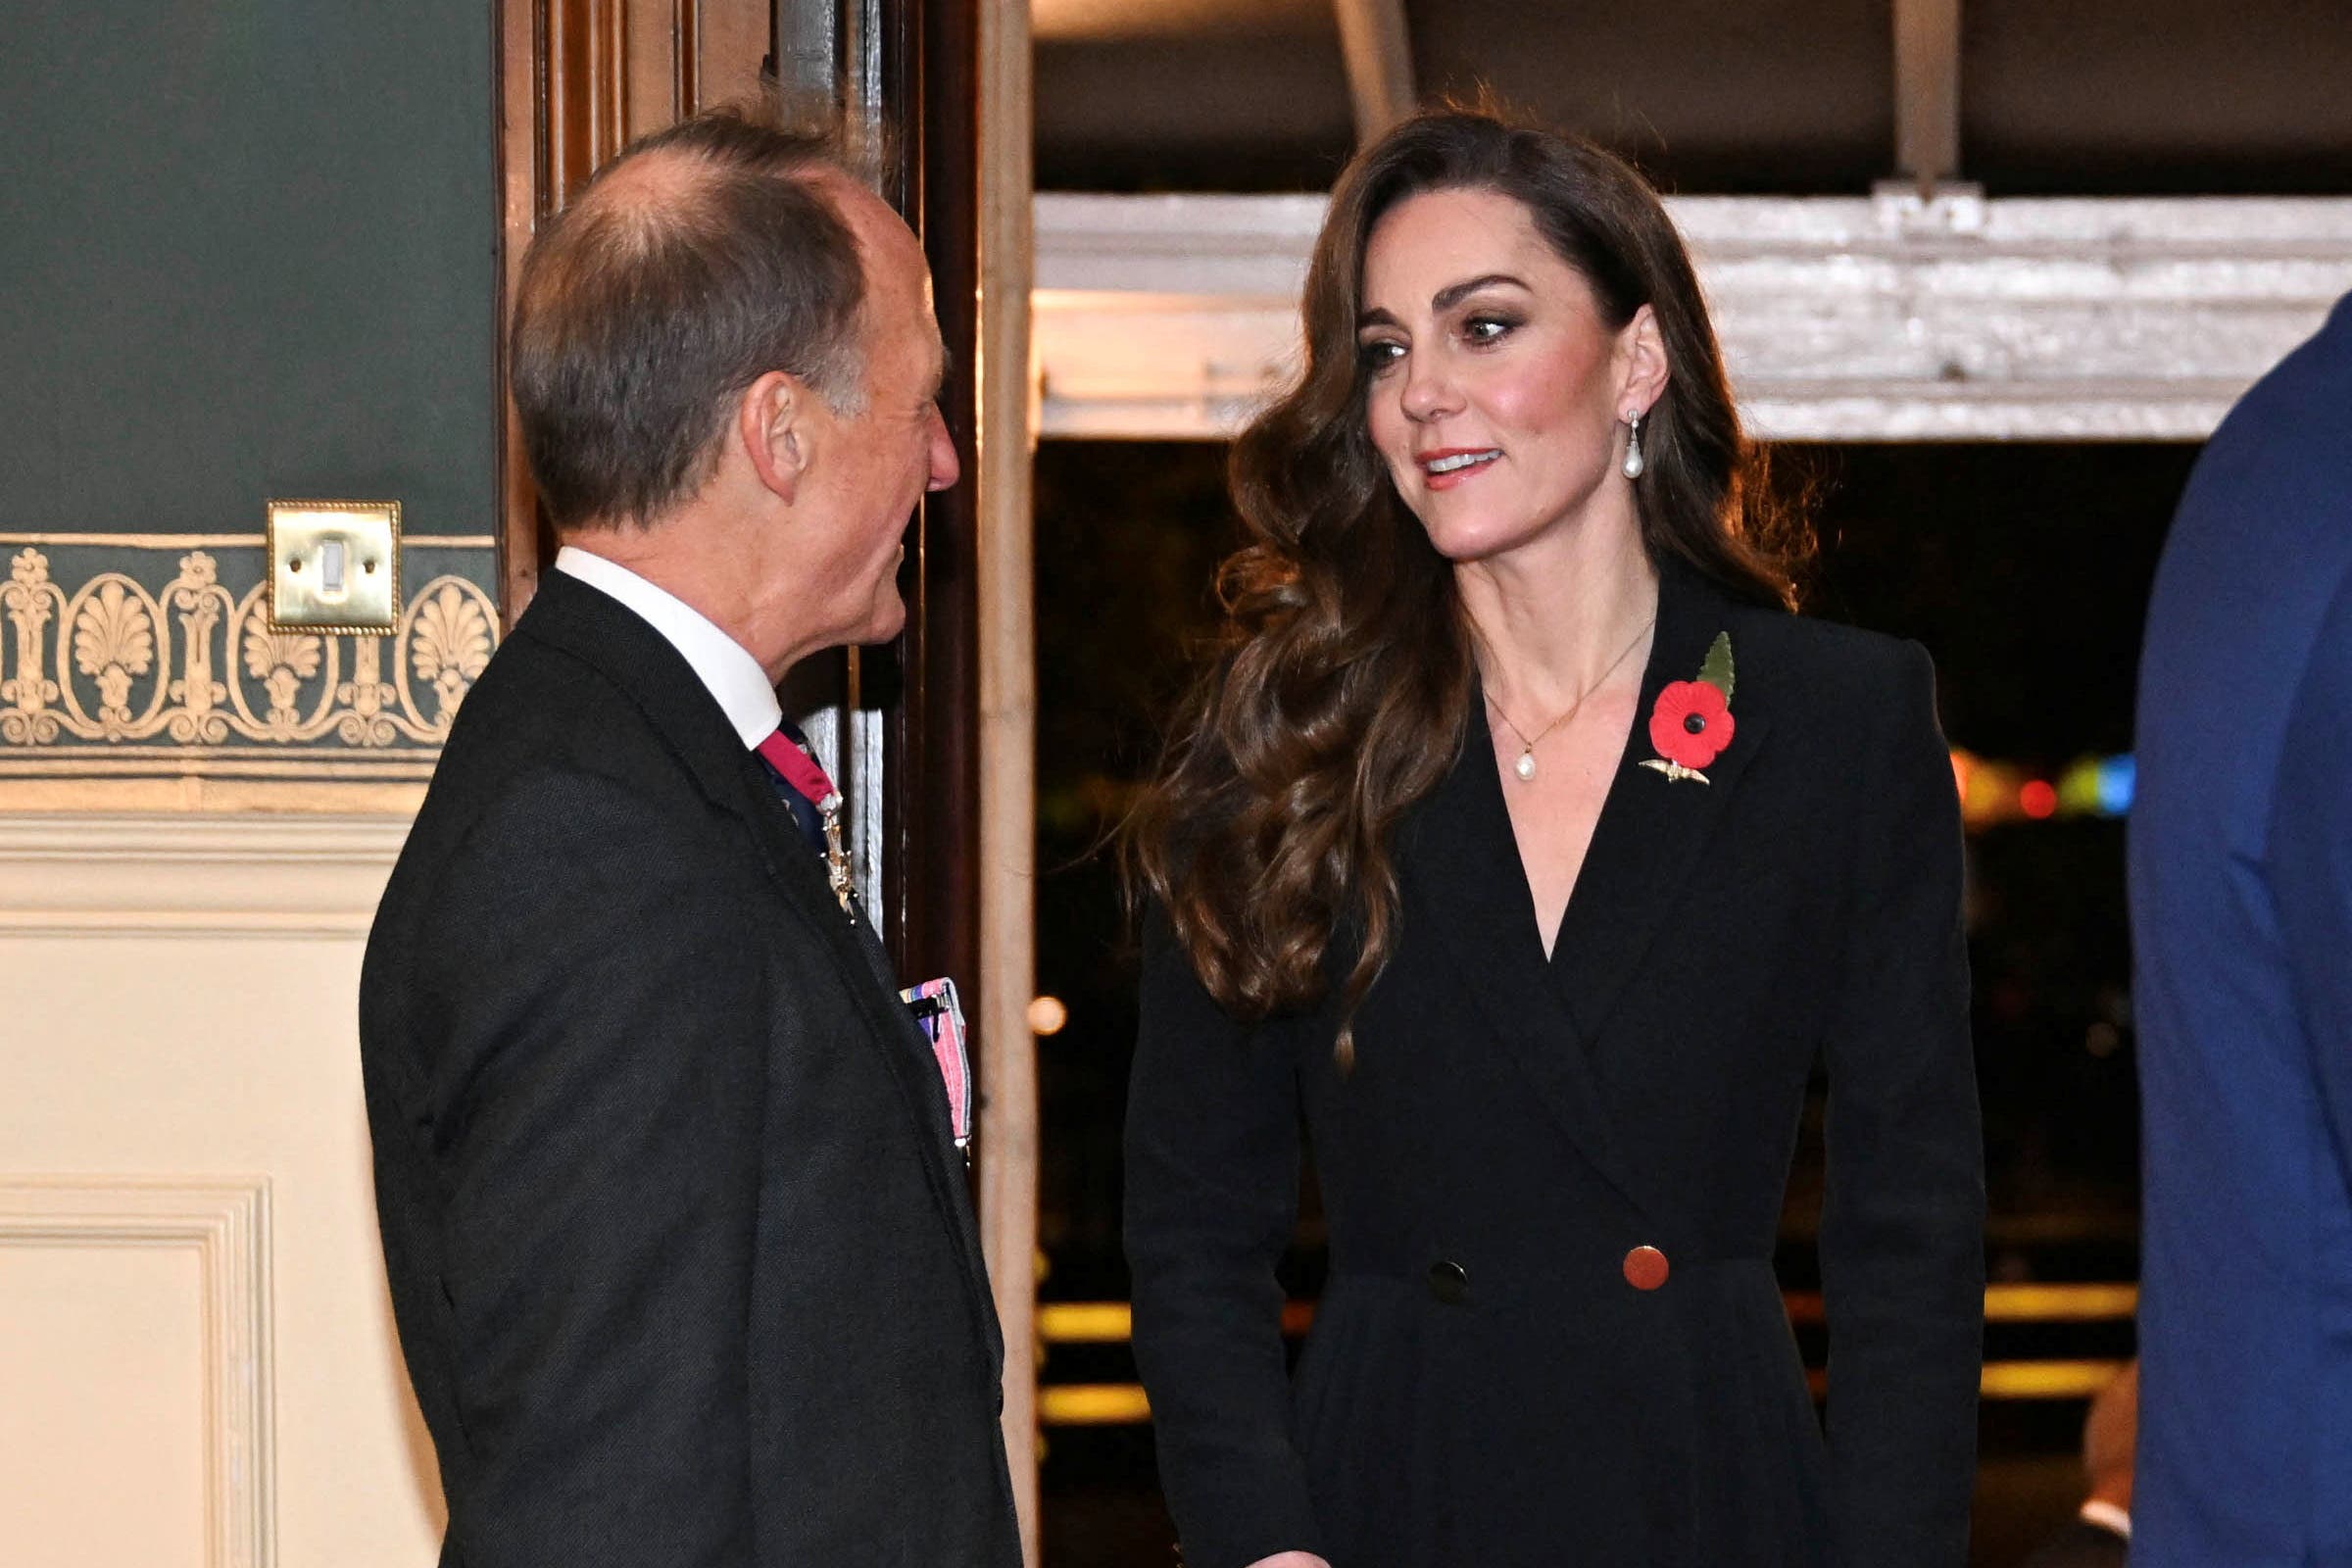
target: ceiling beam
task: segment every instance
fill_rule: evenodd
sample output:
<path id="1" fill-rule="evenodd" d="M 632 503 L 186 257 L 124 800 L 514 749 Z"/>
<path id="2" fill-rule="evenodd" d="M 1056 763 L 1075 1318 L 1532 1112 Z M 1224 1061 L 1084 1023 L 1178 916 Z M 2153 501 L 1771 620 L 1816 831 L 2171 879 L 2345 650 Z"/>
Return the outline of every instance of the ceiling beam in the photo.
<path id="1" fill-rule="evenodd" d="M 1416 99 L 1410 42 L 1402 0 L 1333 0 L 1353 107 L 1358 146 L 1367 145 L 1412 112 Z"/>
<path id="2" fill-rule="evenodd" d="M 1878 198 L 1678 197 L 1667 208 L 1690 247 L 1748 428 L 1765 438 L 1829 441 L 2202 439 L 2248 385 L 2317 328 L 2352 284 L 2352 198 L 1980 199 L 1967 231 L 1914 221 L 1917 194 L 1902 188 Z M 1044 435 L 1222 440 L 1297 375 L 1299 291 L 1324 212 L 1321 196 L 1101 196 L 1049 193 L 1037 197 L 1035 351 L 1042 372 Z"/>
<path id="3" fill-rule="evenodd" d="M 1893 0 L 1896 99 L 1896 167 L 1899 177 L 1917 184 L 1924 195 L 1937 184 L 1957 180 L 1960 171 L 1960 88 L 1961 0 Z"/>

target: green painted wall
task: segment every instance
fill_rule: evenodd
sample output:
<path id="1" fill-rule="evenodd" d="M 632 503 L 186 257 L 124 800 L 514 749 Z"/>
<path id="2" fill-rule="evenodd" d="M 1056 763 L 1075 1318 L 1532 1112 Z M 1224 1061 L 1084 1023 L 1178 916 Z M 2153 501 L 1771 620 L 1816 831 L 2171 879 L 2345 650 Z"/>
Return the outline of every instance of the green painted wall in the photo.
<path id="1" fill-rule="evenodd" d="M 397 497 L 411 534 L 480 534 L 493 531 L 495 206 L 491 8 L 479 0 L 8 0 L 0 8 L 0 532 L 239 533 L 260 530 L 269 495 Z"/>
<path id="2" fill-rule="evenodd" d="M 426 774 L 448 724 L 496 641 L 495 551 L 474 540 L 496 532 L 494 354 L 496 275 L 492 8 L 481 0 L 0 0 L 0 782 L 203 776 L 415 783 Z M 280 633 L 268 623 L 262 531 L 271 496 L 398 499 L 406 536 L 397 631 L 382 638 Z"/>

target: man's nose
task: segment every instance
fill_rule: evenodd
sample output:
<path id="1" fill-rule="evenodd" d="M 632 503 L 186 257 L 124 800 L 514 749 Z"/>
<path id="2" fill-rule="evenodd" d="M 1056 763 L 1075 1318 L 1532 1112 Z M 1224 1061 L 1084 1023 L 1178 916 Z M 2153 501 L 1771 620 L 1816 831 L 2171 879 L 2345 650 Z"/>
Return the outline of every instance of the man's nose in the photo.
<path id="1" fill-rule="evenodd" d="M 960 476 L 960 465 L 954 441 L 939 408 L 933 404 L 928 416 L 930 424 L 927 490 L 937 492 L 954 486 Z"/>

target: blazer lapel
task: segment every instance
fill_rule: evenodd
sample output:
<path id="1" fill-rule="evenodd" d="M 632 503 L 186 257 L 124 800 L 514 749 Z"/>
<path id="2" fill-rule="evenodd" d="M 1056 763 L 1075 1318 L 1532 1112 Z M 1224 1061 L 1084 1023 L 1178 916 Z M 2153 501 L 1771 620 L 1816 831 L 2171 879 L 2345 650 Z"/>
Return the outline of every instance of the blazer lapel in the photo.
<path id="1" fill-rule="evenodd" d="M 1532 901 L 1512 832 L 1492 749 L 1478 743 L 1475 724 L 1445 780 L 1409 815 L 1397 842 L 1396 865 L 1406 901 L 1426 911 L 1431 934 L 1450 950 L 1456 971 L 1503 1049 L 1587 1160 L 1637 1208 L 1639 1189 L 1617 1145 L 1609 1112 L 1581 1031 L 1547 973 Z"/>
<path id="2" fill-rule="evenodd" d="M 1689 569 L 1671 565 L 1661 573 L 1659 620 L 1631 733 L 1554 943 L 1551 974 L 1586 1038 L 1596 1042 L 1643 955 L 1681 900 L 1746 767 L 1766 740 L 1767 721 L 1735 678 L 1732 743 L 1702 769 L 1706 780 L 1675 779 L 1641 764 L 1658 755 L 1647 726 L 1659 695 L 1669 683 L 1695 680 L 1715 637 L 1729 630 L 1730 603 Z"/>

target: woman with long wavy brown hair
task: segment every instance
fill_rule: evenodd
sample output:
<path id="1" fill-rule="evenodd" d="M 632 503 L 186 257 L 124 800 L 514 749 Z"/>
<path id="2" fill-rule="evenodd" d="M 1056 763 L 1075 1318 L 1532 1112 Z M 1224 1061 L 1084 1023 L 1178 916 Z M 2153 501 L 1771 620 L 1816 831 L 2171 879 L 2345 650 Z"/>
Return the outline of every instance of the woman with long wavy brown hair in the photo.
<path id="1" fill-rule="evenodd" d="M 1960 927 L 1958 812 L 1922 650 L 1790 614 L 1789 529 L 1775 519 L 1680 236 L 1641 176 L 1599 148 L 1478 113 L 1413 118 L 1359 154 L 1337 186 L 1306 284 L 1304 370 L 1233 450 L 1233 489 L 1251 541 L 1221 573 L 1228 632 L 1178 719 L 1163 769 L 1133 821 L 1134 865 L 1152 913 L 1128 1129 L 1127 1220 L 1138 1360 L 1152 1403 L 1163 1481 L 1190 1568 L 1436 1568 L 1440 1565 L 1955 1565 L 1964 1562 L 1982 1304 L 1982 1171 Z M 1817 1061 L 1830 1084 L 1829 1187 L 1820 1240 L 1833 1359 L 1826 1434 L 1814 1411 L 1770 1263 L 1806 1082 Z M 1292 1234 L 1303 1148 L 1311 1147 L 1328 1227 L 1330 1274 L 1300 1365 L 1286 1374 L 1275 1265 Z"/>

